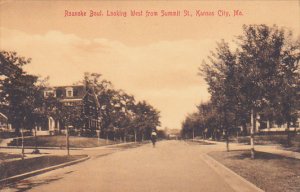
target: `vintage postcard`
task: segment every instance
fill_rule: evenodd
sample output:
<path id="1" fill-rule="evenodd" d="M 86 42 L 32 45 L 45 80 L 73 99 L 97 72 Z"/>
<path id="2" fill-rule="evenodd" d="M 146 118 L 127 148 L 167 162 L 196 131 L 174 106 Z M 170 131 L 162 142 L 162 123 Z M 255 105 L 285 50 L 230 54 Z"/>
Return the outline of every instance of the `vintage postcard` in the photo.
<path id="1" fill-rule="evenodd" d="M 129 0 L 120 1 L 72 0 L 0 0 L 0 191 L 11 192 L 17 191 L 108 192 L 234 192 L 248 191 L 291 192 L 300 191 L 300 30 L 300 5 L 298 0 L 227 1 L 223 0 L 160 1 L 152 0 L 145 1 Z"/>

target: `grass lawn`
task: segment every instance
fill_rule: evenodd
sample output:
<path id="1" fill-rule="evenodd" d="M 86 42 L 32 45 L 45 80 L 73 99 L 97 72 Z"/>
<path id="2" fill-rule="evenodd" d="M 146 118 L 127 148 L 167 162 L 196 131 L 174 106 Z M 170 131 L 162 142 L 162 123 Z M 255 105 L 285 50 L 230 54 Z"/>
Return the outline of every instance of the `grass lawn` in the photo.
<path id="1" fill-rule="evenodd" d="M 293 146 L 287 147 L 287 135 L 256 135 L 254 139 L 255 144 L 260 145 L 274 144 L 278 144 L 284 147 L 288 150 L 299 152 L 300 152 L 300 135 L 295 135 L 291 137 L 291 145 Z M 239 137 L 239 142 L 242 143 L 250 144 L 250 137 Z"/>
<path id="2" fill-rule="evenodd" d="M 33 158 L 22 160 L 13 161 L 0 163 L 0 180 L 3 179 L 16 175 L 36 170 L 56 165 L 71 161 L 85 157 L 87 155 L 79 155 L 75 156 L 44 156 Z"/>
<path id="3" fill-rule="evenodd" d="M 233 151 L 229 152 L 213 152 L 209 154 L 218 161 L 257 186 L 267 192 L 300 192 L 300 160 L 285 157 L 268 153 L 260 152 L 256 152 L 256 159 L 251 161 L 250 155 L 250 151 Z"/>
<path id="4" fill-rule="evenodd" d="M 1 161 L 15 158 L 19 158 L 23 157 L 19 154 L 13 154 L 0 152 L 0 164 L 1 162 Z"/>
<path id="5" fill-rule="evenodd" d="M 75 136 L 71 136 L 70 135 L 69 140 L 70 147 L 79 148 L 84 148 L 102 146 L 117 143 L 113 141 L 111 141 L 109 139 L 108 143 L 105 139 L 100 139 L 98 142 L 98 138 L 79 137 Z M 37 143 L 38 147 L 60 147 L 64 148 L 66 145 L 66 138 L 67 137 L 59 135 L 61 136 L 38 136 Z M 25 138 L 24 141 L 24 145 L 27 146 L 35 146 L 35 138 L 33 137 L 31 138 Z M 9 145 L 14 146 L 20 145 L 21 141 L 20 138 L 18 142 L 16 142 L 16 140 Z"/>

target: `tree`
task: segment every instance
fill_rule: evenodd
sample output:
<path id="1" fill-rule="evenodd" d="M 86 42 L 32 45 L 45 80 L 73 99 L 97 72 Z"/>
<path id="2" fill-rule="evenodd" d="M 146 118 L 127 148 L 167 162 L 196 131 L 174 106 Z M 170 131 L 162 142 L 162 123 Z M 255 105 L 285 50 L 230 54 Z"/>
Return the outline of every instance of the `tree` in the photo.
<path id="1" fill-rule="evenodd" d="M 5 74 L 5 78 L 0 80 L 1 91 L 0 92 L 1 104 L 5 111 L 7 111 L 7 115 L 9 120 L 15 129 L 18 134 L 21 128 L 31 129 L 34 125 L 32 120 L 34 119 L 34 111 L 36 107 L 36 96 L 40 93 L 36 85 L 38 77 L 30 75 L 23 71 L 22 66 L 30 63 L 30 59 L 26 59 L 18 56 L 15 52 L 9 52 L 1 51 L 0 54 L 1 62 L 1 66 L 5 66 L 5 68 L 1 68 L 1 74 Z M 8 69 L 14 69 L 12 70 L 6 70 Z"/>
<path id="2" fill-rule="evenodd" d="M 150 135 L 152 131 L 152 130 L 156 130 L 157 126 L 161 125 L 160 124 L 160 119 L 159 121 L 160 116 L 158 111 L 155 108 L 144 101 L 140 102 L 138 102 L 134 107 L 133 111 L 134 115 L 132 123 L 133 131 L 134 131 L 135 141 L 137 141 L 137 136 L 139 135 L 140 137 L 141 142 L 145 139 L 150 139 Z"/>
<path id="3" fill-rule="evenodd" d="M 300 111 L 299 104 L 300 99 L 298 93 L 300 89 L 300 66 L 299 62 L 300 58 L 300 41 L 296 42 L 292 41 L 291 33 L 285 37 L 285 43 L 281 41 L 282 47 L 280 54 L 281 64 L 279 65 L 278 74 L 279 84 L 279 88 L 278 108 L 281 110 L 278 110 L 281 116 L 283 121 L 287 123 L 287 145 L 290 146 L 291 144 L 291 135 L 290 128 L 291 122 L 295 122 L 297 119 L 297 113 L 299 109 Z"/>
<path id="4" fill-rule="evenodd" d="M 13 76 L 18 73 L 21 73 L 22 71 L 22 66 L 30 62 L 30 59 L 26 59 L 22 57 L 17 56 L 17 53 L 15 52 L 0 51 L 0 68 L 1 68 L 0 72 L 0 76 L 3 75 L 7 77 L 9 77 Z"/>
<path id="5" fill-rule="evenodd" d="M 228 43 L 223 40 L 217 44 L 217 48 L 215 52 L 212 52 L 209 58 L 209 63 L 204 62 L 203 66 L 200 70 L 204 76 L 209 86 L 209 91 L 211 94 L 211 99 L 212 103 L 216 108 L 219 113 L 221 122 L 220 126 L 222 130 L 225 130 L 227 151 L 229 151 L 229 126 L 234 123 L 229 121 L 235 121 L 235 118 L 228 118 L 231 116 L 236 116 L 236 114 L 238 103 L 237 95 L 238 95 L 238 78 L 237 68 L 236 57 L 235 53 L 232 53 L 229 47 Z"/>
<path id="6" fill-rule="evenodd" d="M 167 132 L 166 134 L 165 130 L 157 130 L 157 138 L 160 139 L 166 139 L 167 137 Z"/>
<path id="7" fill-rule="evenodd" d="M 30 63 L 30 59 L 18 56 L 16 52 L 0 51 L 0 68 L 1 66 L 0 75 L 1 76 L 0 80 L 0 102 L 1 110 L 5 111 L 8 117 L 9 121 L 15 129 L 15 133 L 19 134 L 21 128 L 22 144 L 22 158 L 24 158 L 24 139 L 23 128 L 31 130 L 34 126 L 34 112 L 36 108 L 36 96 L 38 95 L 39 91 L 36 85 L 38 77 L 31 75 L 27 74 L 22 68 L 26 64 Z"/>
<path id="8" fill-rule="evenodd" d="M 251 109 L 251 157 L 254 158 L 254 133 L 256 129 L 257 114 L 265 109 L 271 108 L 273 107 L 285 109 L 283 114 L 285 120 L 289 126 L 291 110 L 290 106 L 294 103 L 293 99 L 295 94 L 293 86 L 291 82 L 297 83 L 293 80 L 297 79 L 297 74 L 295 70 L 295 62 L 299 57 L 299 53 L 295 55 L 291 54 L 300 47 L 290 46 L 287 43 L 287 36 L 284 29 L 280 29 L 276 26 L 271 27 L 264 25 L 245 25 L 243 28 L 243 35 L 238 37 L 240 49 L 238 52 L 239 63 L 241 68 L 240 72 L 242 73 L 240 80 L 242 94 L 244 97 L 244 102 L 249 109 Z M 282 116 L 281 114 L 277 113 L 276 116 Z"/>
<path id="9" fill-rule="evenodd" d="M 202 133 L 204 139 L 211 137 L 212 138 L 216 140 L 219 140 L 222 132 L 223 131 L 220 125 L 222 120 L 220 117 L 216 108 L 211 102 L 206 102 L 208 103 L 201 103 L 198 107 L 197 105 L 199 115 L 200 117 L 202 129 L 203 130 Z"/>
<path id="10" fill-rule="evenodd" d="M 43 91 L 46 87 L 45 82 L 47 82 L 49 78 L 48 77 L 45 79 L 39 79 L 38 82 L 37 88 L 38 90 L 36 95 L 35 96 L 35 107 L 33 111 L 33 117 L 31 121 L 33 122 L 35 129 L 34 127 L 35 145 L 35 149 L 32 153 L 39 153 L 37 139 L 38 141 L 37 134 L 37 127 L 42 127 L 47 125 L 44 125 L 48 122 L 48 118 L 50 117 L 54 117 L 56 119 L 60 119 L 62 114 L 61 112 L 62 106 L 61 102 L 53 95 L 47 96 L 49 97 L 44 97 L 43 92 Z"/>
<path id="11" fill-rule="evenodd" d="M 250 115 L 251 131 L 251 157 L 254 158 L 254 136 L 256 129 L 258 115 L 262 114 L 269 119 L 276 119 L 282 123 L 287 123 L 288 141 L 290 132 L 289 130 L 290 124 L 296 116 L 298 98 L 297 93 L 299 89 L 299 42 L 292 41 L 292 34 L 275 26 L 270 27 L 265 25 L 245 25 L 243 28 L 243 34 L 237 37 L 237 50 L 233 53 L 228 44 L 223 41 L 219 43 L 215 52 L 212 52 L 208 63 L 205 62 L 201 71 L 204 76 L 209 86 L 209 90 L 212 104 L 217 111 L 220 122 L 221 129 L 225 128 L 227 140 L 228 142 L 228 128 L 240 125 L 245 127 Z"/>
<path id="12" fill-rule="evenodd" d="M 96 96 L 100 106 L 99 108 L 101 117 L 101 122 L 102 136 L 106 136 L 106 138 L 112 138 L 115 140 L 117 136 L 121 140 L 126 141 L 127 136 L 131 133 L 134 135 L 135 141 L 140 140 L 146 139 L 150 139 L 150 134 L 152 129 L 156 129 L 156 127 L 160 125 L 159 116 L 159 112 L 150 105 L 144 101 L 136 103 L 135 99 L 133 95 L 128 94 L 122 90 L 118 90 L 114 88 L 111 82 L 101 78 L 101 74 L 93 73 L 85 73 L 84 77 L 84 81 L 87 86 L 91 86 Z"/>
<path id="13" fill-rule="evenodd" d="M 219 140 L 223 131 L 221 124 L 222 122 L 222 118 L 219 114 L 215 106 L 210 102 L 205 102 L 207 103 L 201 103 L 201 104 L 197 106 L 198 110 L 197 112 L 190 114 L 188 114 L 186 118 L 183 122 L 182 124 L 181 135 L 183 138 L 194 138 L 195 135 L 200 135 L 204 139 L 211 138 L 215 140 Z"/>
<path id="14" fill-rule="evenodd" d="M 199 112 L 194 112 L 196 113 L 188 114 L 186 118 L 182 123 L 182 130 L 181 134 L 183 138 L 190 138 L 194 139 L 196 135 L 200 135 L 202 133 L 203 135 L 204 128 L 203 123 L 204 125 L 204 119 Z"/>

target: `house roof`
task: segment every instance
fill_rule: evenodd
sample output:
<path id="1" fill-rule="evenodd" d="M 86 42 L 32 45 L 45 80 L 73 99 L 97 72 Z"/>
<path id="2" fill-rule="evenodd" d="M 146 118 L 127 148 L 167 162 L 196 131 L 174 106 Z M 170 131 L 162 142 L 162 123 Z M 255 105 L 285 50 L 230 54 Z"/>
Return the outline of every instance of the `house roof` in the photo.
<path id="1" fill-rule="evenodd" d="M 3 118 L 7 120 L 8 119 L 7 116 L 0 112 L 0 118 Z"/>
<path id="2" fill-rule="evenodd" d="M 62 86 L 48 87 L 43 90 L 46 91 L 55 91 L 55 94 L 57 98 L 62 99 L 82 99 L 85 95 L 86 93 L 85 86 L 81 85 L 72 85 L 68 86 Z M 72 88 L 73 90 L 73 96 L 71 97 L 67 97 L 66 92 L 68 88 Z"/>

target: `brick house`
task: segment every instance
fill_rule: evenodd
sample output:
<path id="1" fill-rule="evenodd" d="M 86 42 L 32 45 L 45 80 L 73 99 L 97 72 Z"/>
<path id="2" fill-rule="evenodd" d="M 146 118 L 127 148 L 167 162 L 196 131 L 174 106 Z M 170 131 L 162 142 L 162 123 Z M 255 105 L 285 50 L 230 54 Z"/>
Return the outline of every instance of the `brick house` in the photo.
<path id="1" fill-rule="evenodd" d="M 49 87 L 43 90 L 44 99 L 51 96 L 57 98 L 60 103 L 65 114 L 69 114 L 68 122 L 61 116 L 47 116 L 47 120 L 43 121 L 43 122 L 36 126 L 37 134 L 40 135 L 46 135 L 64 132 L 67 126 L 73 133 L 77 134 L 84 133 L 95 134 L 98 129 L 99 131 L 100 123 L 100 117 L 99 110 L 100 106 L 98 102 L 97 97 L 92 89 L 82 85 L 74 85 L 70 86 L 65 86 Z"/>

